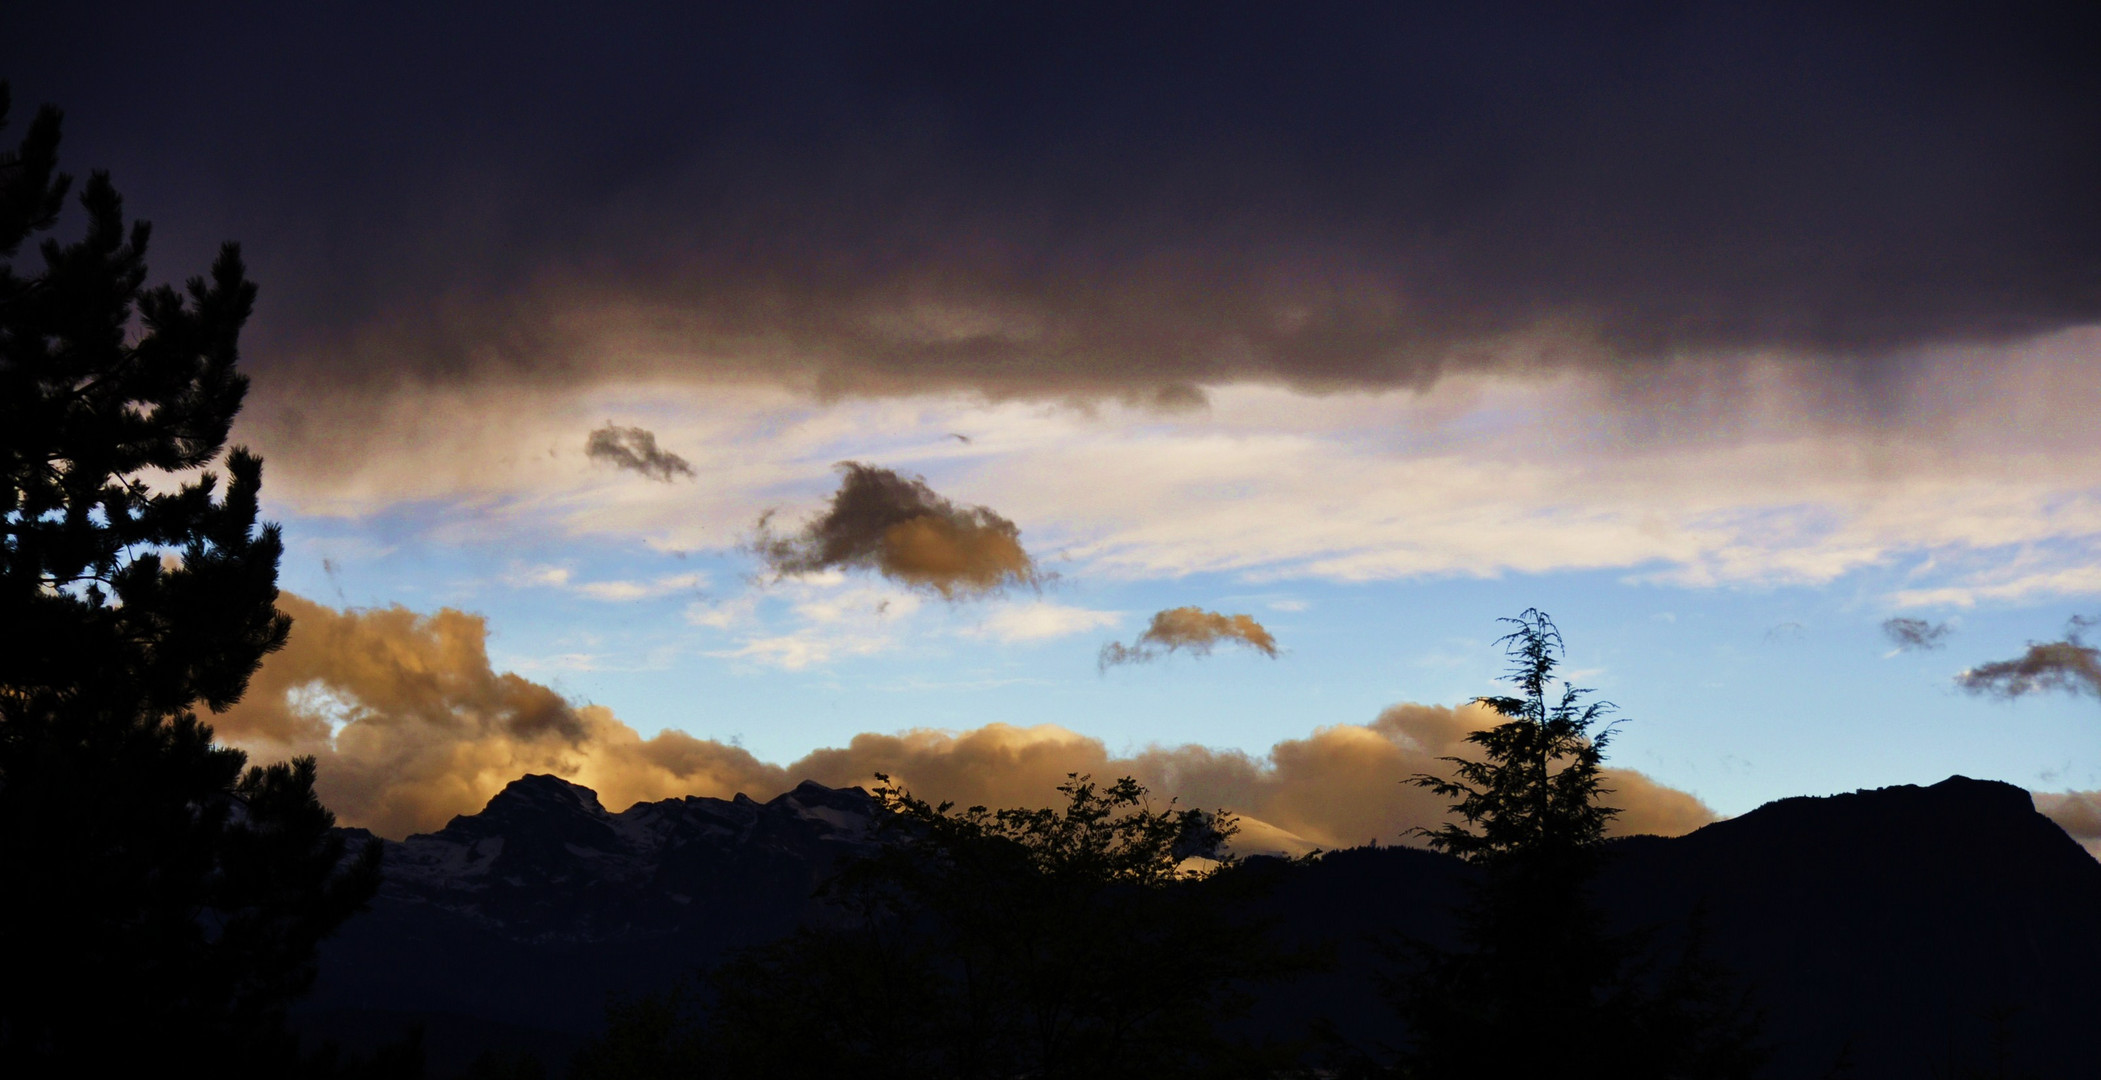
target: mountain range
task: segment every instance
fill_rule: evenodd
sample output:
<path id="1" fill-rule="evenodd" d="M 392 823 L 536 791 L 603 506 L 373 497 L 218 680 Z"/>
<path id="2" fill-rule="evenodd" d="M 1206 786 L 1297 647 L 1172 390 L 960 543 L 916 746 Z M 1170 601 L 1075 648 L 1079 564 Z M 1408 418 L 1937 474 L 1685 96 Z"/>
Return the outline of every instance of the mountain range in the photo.
<path id="1" fill-rule="evenodd" d="M 1679 837 L 1632 837 L 1613 841 L 1594 896 L 1620 928 L 1680 935 L 1697 914 L 1710 952 L 1735 974 L 1763 1015 L 1772 1077 L 2101 1076 L 2091 992 L 2101 964 L 2101 865 L 2010 784 L 1954 777 L 1940 783 L 1780 801 Z M 323 948 L 319 981 L 295 1018 L 310 1036 L 369 1046 L 420 1026 L 434 1076 L 457 1070 L 486 1048 L 537 1054 L 555 1069 L 602 1024 L 609 997 L 665 989 L 738 947 L 774 939 L 826 911 L 811 892 L 842 864 L 872 851 L 867 793 L 806 783 L 767 802 L 687 797 L 608 812 L 591 791 L 552 776 L 526 776 L 442 830 L 387 844 L 382 893 Z M 1282 1031 L 1317 1017 L 1354 1045 L 1392 1044 L 1400 1035 L 1376 990 L 1381 942 L 1399 935 L 1448 942 L 1468 868 L 1449 857 L 1409 847 L 1361 847 L 1278 868 L 1278 883 L 1263 902 L 1279 933 L 1334 945 L 1336 965 L 1264 993 L 1255 1021 Z"/>

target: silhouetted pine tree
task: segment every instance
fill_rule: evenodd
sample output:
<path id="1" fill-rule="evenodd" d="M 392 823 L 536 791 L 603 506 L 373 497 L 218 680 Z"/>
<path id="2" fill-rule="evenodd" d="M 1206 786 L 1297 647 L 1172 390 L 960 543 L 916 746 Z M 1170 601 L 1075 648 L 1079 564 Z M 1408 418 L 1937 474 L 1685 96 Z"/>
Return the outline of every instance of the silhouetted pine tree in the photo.
<path id="1" fill-rule="evenodd" d="M 1451 758 L 1453 777 L 1419 776 L 1415 782 L 1451 799 L 1456 821 L 1423 833 L 1432 847 L 1461 857 L 1479 869 L 1470 904 L 1460 912 L 1462 948 L 1451 953 L 1416 945 L 1404 950 L 1412 969 L 1395 983 L 1395 998 L 1412 1036 L 1394 1071 L 1409 1077 L 1702 1078 L 1706 1080 L 1753 1076 L 1763 1057 L 1744 997 L 1703 950 L 1697 919 L 1675 961 L 1658 964 L 1651 933 L 1614 933 L 1589 897 L 1606 827 L 1618 811 L 1606 804 L 1600 765 L 1613 728 L 1599 724 L 1613 706 L 1583 700 L 1588 691 L 1552 679 L 1564 644 L 1548 616 L 1529 608 L 1504 638 L 1519 694 L 1476 699 L 1506 720 L 1467 738 L 1482 751 L 1479 759 Z"/>
<path id="2" fill-rule="evenodd" d="M 43 108 L 14 152 L 0 155 L 0 592 L 0 1068 L 19 1075 L 122 1066 L 291 1075 L 282 1010 L 312 979 L 315 944 L 367 900 L 377 884 L 377 845 L 349 860 L 313 790 L 313 760 L 248 769 L 242 752 L 219 745 L 193 708 L 223 709 L 238 699 L 264 655 L 284 644 L 290 619 L 275 610 L 279 531 L 257 522 L 261 461 L 241 448 L 220 457 L 247 383 L 235 370 L 238 337 L 256 295 L 233 245 L 184 290 L 145 287 L 148 225 L 124 223 L 119 195 L 99 171 L 84 186 L 85 235 L 75 243 L 42 240 L 40 270 L 17 272 L 17 254 L 56 224 L 70 180 L 57 171 L 60 114 Z M 0 125 L 9 104 L 0 85 Z"/>

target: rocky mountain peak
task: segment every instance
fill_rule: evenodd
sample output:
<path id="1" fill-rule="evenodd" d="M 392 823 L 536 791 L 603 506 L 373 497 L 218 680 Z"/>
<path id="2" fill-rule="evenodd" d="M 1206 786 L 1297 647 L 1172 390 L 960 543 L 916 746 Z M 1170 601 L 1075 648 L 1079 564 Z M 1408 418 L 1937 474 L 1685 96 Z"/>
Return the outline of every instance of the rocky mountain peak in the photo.
<path id="1" fill-rule="evenodd" d="M 743 893 L 755 877 L 767 880 L 789 910 L 799 910 L 815 884 L 838 860 L 866 852 L 873 801 L 859 788 L 833 789 L 807 782 L 762 804 L 742 794 L 728 800 L 696 796 L 636 804 L 618 813 L 607 812 L 594 790 L 551 775 L 528 775 L 510 783 L 477 814 L 456 816 L 444 829 L 388 845 L 383 896 L 397 903 L 440 908 L 510 939 L 587 941 L 640 938 L 673 933 L 713 907 L 744 907 Z"/>
<path id="2" fill-rule="evenodd" d="M 509 783 L 476 814 L 454 816 L 444 831 L 459 829 L 487 833 L 510 827 L 541 827 L 564 818 L 603 819 L 608 816 L 595 791 L 554 775 L 529 774 Z"/>

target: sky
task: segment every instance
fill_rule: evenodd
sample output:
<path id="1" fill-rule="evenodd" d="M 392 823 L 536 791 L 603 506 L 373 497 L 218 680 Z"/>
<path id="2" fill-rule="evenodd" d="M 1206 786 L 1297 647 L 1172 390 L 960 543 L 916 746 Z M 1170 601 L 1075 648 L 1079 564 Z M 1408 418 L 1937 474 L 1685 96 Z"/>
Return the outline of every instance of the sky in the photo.
<path id="1" fill-rule="evenodd" d="M 441 826 L 525 771 L 558 772 L 626 801 L 865 781 L 880 768 L 939 798 L 1030 801 L 1069 771 L 1133 772 L 1161 794 L 1242 811 L 1253 847 L 1399 842 L 1438 808 L 1404 783 L 1490 719 L 1468 701 L 1501 687 L 1503 618 L 1545 610 L 1566 638 L 1565 674 L 1619 707 L 1609 753 L 1627 830 L 1677 832 L 1778 799 L 1969 775 L 2008 780 L 2101 851 L 2101 669 L 2077 619 L 2101 606 L 2101 140 L 2101 15 L 2060 5 L 1150 5 L 215 5 L 25 4 L 0 12 L 0 74 L 15 90 L 14 137 L 39 103 L 65 109 L 65 167 L 109 170 L 131 214 L 153 221 L 155 278 L 179 282 L 236 240 L 262 293 L 242 346 L 253 389 L 234 436 L 263 454 L 294 638 L 217 729 L 255 754 L 320 756 L 322 793 L 346 820 L 393 835 Z"/>

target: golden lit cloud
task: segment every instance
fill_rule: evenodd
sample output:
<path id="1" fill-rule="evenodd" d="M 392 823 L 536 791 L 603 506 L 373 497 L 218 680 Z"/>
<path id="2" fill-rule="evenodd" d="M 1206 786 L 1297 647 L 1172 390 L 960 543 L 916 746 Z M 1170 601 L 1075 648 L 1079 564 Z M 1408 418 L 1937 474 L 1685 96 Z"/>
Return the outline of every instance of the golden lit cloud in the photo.
<path id="1" fill-rule="evenodd" d="M 871 569 L 900 584 L 933 590 L 950 599 L 993 592 L 1015 585 L 1037 585 L 1043 578 L 1031 556 L 1022 548 L 1015 524 L 984 506 L 959 506 L 933 492 L 921 477 L 905 477 L 890 469 L 849 461 L 838 465 L 843 477 L 826 510 L 787 535 L 772 532 L 769 517 L 762 518 L 754 549 L 777 575 L 803 575 L 833 569 Z"/>
<path id="2" fill-rule="evenodd" d="M 288 648 L 268 658 L 242 703 L 213 720 L 222 738 L 262 755 L 314 754 L 320 761 L 320 793 L 342 820 L 392 837 L 441 827 L 452 815 L 475 812 L 506 783 L 527 772 L 556 774 L 593 788 L 609 808 L 682 795 L 770 797 L 807 778 L 835 786 L 864 785 L 880 770 L 927 798 L 998 806 L 1048 803 L 1066 773 L 1137 777 L 1163 799 L 1239 813 L 1245 820 L 1242 849 L 1295 851 L 1407 840 L 1411 830 L 1441 822 L 1443 802 L 1407 781 L 1419 773 L 1444 771 L 1438 757 L 1466 752 L 1465 735 L 1496 720 L 1480 706 L 1395 705 L 1367 724 L 1340 724 L 1276 744 L 1265 756 L 1195 746 L 1151 747 L 1127 756 L 1112 755 L 1101 740 L 1049 725 L 1024 729 L 996 723 L 961 732 L 920 730 L 855 736 L 843 747 L 818 750 L 784 767 L 761 762 L 741 748 L 666 730 L 646 739 L 601 707 L 573 705 L 545 686 L 489 666 L 482 619 L 450 608 L 425 616 L 400 608 L 339 611 L 287 594 L 279 603 L 296 620 Z M 1694 797 L 1627 770 L 1607 770 L 1620 832 L 1682 833 L 1713 819 L 1713 813 Z"/>
<path id="3" fill-rule="evenodd" d="M 1175 651 L 1185 650 L 1196 655 L 1206 655 L 1220 642 L 1236 642 L 1274 659 L 1279 654 L 1273 635 L 1249 614 L 1228 615 L 1191 606 L 1184 606 L 1157 612 L 1144 632 L 1129 646 L 1114 641 L 1105 645 L 1098 656 L 1101 668 L 1128 663 L 1148 662 Z"/>
<path id="4" fill-rule="evenodd" d="M 689 793 L 780 788 L 785 775 L 741 749 L 668 731 L 646 740 L 601 707 L 573 705 L 544 685 L 491 668 L 486 650 L 486 626 L 480 617 L 450 609 L 423 616 L 403 608 L 339 611 L 285 593 L 278 605 L 296 620 L 286 649 L 268 658 L 240 704 L 211 720 L 222 738 L 266 756 L 309 754 L 319 758 L 320 792 L 342 821 L 392 836 L 440 827 L 453 815 L 475 811 L 507 782 L 527 772 L 560 774 L 598 789 L 608 803 L 622 804 Z"/>
<path id="5" fill-rule="evenodd" d="M 2072 791 L 2059 793 L 2033 793 L 2033 801 L 2037 810 L 2050 818 L 2097 858 L 2101 858 L 2101 791 Z"/>

